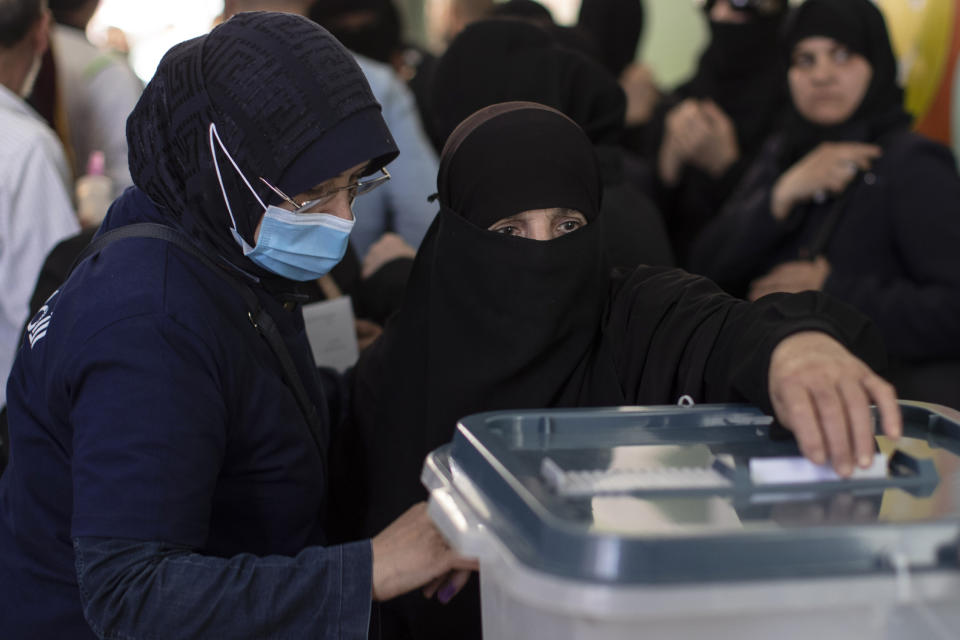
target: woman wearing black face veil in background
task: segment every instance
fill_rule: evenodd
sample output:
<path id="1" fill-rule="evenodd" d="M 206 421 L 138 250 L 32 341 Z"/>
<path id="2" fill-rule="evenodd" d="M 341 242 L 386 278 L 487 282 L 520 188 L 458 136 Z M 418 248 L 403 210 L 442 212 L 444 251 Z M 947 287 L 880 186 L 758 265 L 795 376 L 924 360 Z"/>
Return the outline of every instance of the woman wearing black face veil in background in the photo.
<path id="1" fill-rule="evenodd" d="M 894 364 L 890 374 L 903 397 L 960 406 L 960 181 L 951 151 L 909 130 L 910 117 L 903 109 L 903 93 L 897 82 L 897 67 L 881 12 L 868 0 L 808 0 L 788 23 L 781 54 L 795 107 L 785 128 L 772 137 L 721 216 L 704 231 L 693 252 L 691 269 L 715 279 L 731 293 L 755 298 L 770 292 L 821 289 L 852 305 L 873 319 L 882 332 Z"/>
<path id="2" fill-rule="evenodd" d="M 684 394 L 698 402 L 748 400 L 771 409 L 793 430 L 807 455 L 822 461 L 828 448 L 834 465 L 849 474 L 850 459 L 819 440 L 857 442 L 857 458 L 862 463 L 864 435 L 871 431 L 866 395 L 881 404 L 885 429 L 894 434 L 900 429 L 892 389 L 822 330 L 847 344 L 873 364 L 883 359 L 876 333 L 859 314 L 820 295 L 771 296 L 755 305 L 731 298 L 707 280 L 670 268 L 646 267 L 611 273 L 604 256 L 600 174 L 589 140 L 571 120 L 551 108 L 531 103 L 504 103 L 485 108 L 467 119 L 450 137 L 442 155 L 438 183 L 441 208 L 416 257 L 403 306 L 356 366 L 351 433 L 360 437 L 338 461 L 349 469 L 358 495 L 340 495 L 348 518 L 360 504 L 367 506 L 356 532 L 375 529 L 425 494 L 418 480 L 425 454 L 450 440 L 458 418 L 477 411 L 502 409 L 674 403 Z M 385 638 L 471 638 L 480 636 L 476 581 L 444 610 L 416 595 L 381 607 Z M 862 417 L 851 423 L 816 424 L 787 407 L 794 393 L 816 396 L 864 379 L 860 401 L 847 399 L 832 407 L 805 405 L 812 415 L 849 411 Z"/>
<path id="3" fill-rule="evenodd" d="M 456 37 L 437 64 L 432 97 L 435 129 L 445 140 L 461 121 L 480 108 L 503 101 L 525 100 L 547 105 L 561 111 L 582 127 L 591 140 L 600 163 L 605 223 L 605 244 L 612 266 L 631 267 L 641 264 L 673 265 L 674 261 L 663 220 L 655 205 L 634 185 L 629 173 L 630 163 L 619 143 L 624 127 L 625 95 L 615 79 L 600 65 L 579 52 L 565 47 L 556 40 L 551 31 L 521 20 L 491 19 L 472 24 Z"/>
<path id="4" fill-rule="evenodd" d="M 642 141 L 632 139 L 631 147 L 642 151 L 656 166 L 655 186 L 656 200 L 662 210 L 679 264 L 686 267 L 689 248 L 699 232 L 716 214 L 783 115 L 787 104 L 777 52 L 778 31 L 787 5 L 786 0 L 697 0 L 703 5 L 710 29 L 710 43 L 701 56 L 695 76 L 662 101 L 648 126 L 641 131 Z"/>

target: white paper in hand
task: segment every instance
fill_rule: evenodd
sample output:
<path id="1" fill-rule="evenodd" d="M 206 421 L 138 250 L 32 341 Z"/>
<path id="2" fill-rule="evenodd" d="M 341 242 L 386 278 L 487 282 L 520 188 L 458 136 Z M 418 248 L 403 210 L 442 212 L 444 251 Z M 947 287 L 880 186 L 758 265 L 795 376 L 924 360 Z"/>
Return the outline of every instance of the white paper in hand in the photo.
<path id="1" fill-rule="evenodd" d="M 330 300 L 308 304 L 303 307 L 306 330 L 314 358 L 318 366 L 334 368 L 341 372 L 356 363 L 359 352 L 351 300 L 347 295 Z"/>

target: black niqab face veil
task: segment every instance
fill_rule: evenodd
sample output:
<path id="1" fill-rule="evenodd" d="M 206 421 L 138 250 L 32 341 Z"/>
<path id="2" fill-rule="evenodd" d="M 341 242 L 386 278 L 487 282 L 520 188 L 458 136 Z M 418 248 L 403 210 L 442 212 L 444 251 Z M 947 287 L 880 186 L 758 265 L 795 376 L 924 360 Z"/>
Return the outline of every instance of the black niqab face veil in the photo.
<path id="1" fill-rule="evenodd" d="M 599 173 L 589 140 L 575 123 L 558 111 L 530 103 L 510 103 L 486 108 L 465 121 L 451 137 L 442 155 L 438 185 L 442 207 L 417 255 L 402 308 L 358 366 L 362 387 L 378 388 L 377 417 L 366 424 L 377 432 L 366 434 L 373 456 L 385 455 L 366 470 L 373 475 L 370 531 L 379 528 L 422 490 L 415 485 L 399 487 L 396 478 L 417 478 L 424 453 L 450 440 L 458 418 L 483 410 L 577 405 L 585 387 L 597 381 L 591 374 L 610 280 L 602 246 Z M 486 230 L 488 223 L 523 210 L 550 207 L 579 208 L 590 221 L 585 227 L 548 242 L 512 237 Z M 618 385 L 604 380 L 608 396 Z M 616 405 L 620 396 L 610 396 L 609 402 Z"/>
<path id="2" fill-rule="evenodd" d="M 903 110 L 903 92 L 897 80 L 897 65 L 883 16 L 877 7 L 869 0 L 807 0 L 792 16 L 785 27 L 782 48 L 783 58 L 788 66 L 794 49 L 801 40 L 811 37 L 828 37 L 842 44 L 852 51 L 866 58 L 872 69 L 871 82 L 859 107 L 846 122 L 826 127 L 809 122 L 794 109 L 787 127 L 786 162 L 796 161 L 823 141 L 856 140 L 870 142 L 878 141 L 888 132 L 908 127 L 912 118 Z"/>
<path id="3" fill-rule="evenodd" d="M 265 277 L 272 277 L 244 257 L 231 233 L 231 222 L 215 170 L 210 141 L 210 123 L 262 201 L 276 203 L 276 197 L 257 179 L 264 176 L 290 195 L 301 193 L 355 165 L 369 161 L 367 172 L 374 172 L 398 155 L 396 147 L 380 113 L 380 108 L 352 55 L 330 34 L 307 19 L 287 14 L 256 12 L 238 14 L 206 35 L 177 45 L 166 54 L 127 122 L 130 170 L 135 184 L 176 224 L 234 264 Z M 253 246 L 254 231 L 264 211 L 218 146 L 214 147 L 239 234 Z"/>

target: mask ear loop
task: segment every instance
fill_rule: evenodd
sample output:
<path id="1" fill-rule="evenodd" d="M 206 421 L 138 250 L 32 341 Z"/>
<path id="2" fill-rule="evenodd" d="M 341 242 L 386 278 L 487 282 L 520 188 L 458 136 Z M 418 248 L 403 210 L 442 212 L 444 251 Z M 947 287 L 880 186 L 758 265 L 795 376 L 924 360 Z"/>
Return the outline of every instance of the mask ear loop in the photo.
<path id="1" fill-rule="evenodd" d="M 215 124 L 211 122 L 208 130 L 209 136 L 209 145 L 218 181 L 232 224 L 231 231 L 234 237 L 244 250 L 245 254 L 253 250 L 239 233 L 222 177 L 214 145 L 214 139 L 230 162 L 237 173 L 241 178 L 262 208 L 266 210 L 267 208 L 228 151 L 220 138 Z"/>

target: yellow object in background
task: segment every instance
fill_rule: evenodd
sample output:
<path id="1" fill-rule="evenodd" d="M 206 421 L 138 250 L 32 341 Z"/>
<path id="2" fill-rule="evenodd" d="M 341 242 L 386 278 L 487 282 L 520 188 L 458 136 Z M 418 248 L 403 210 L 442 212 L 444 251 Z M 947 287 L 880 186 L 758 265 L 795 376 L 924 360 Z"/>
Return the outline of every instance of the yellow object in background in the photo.
<path id="1" fill-rule="evenodd" d="M 951 116 L 960 106 L 953 103 L 955 70 L 960 43 L 960 0 L 875 0 L 885 16 L 894 49 L 900 64 L 901 79 L 906 89 L 905 106 L 915 118 L 915 129 L 949 146 L 953 141 Z"/>
<path id="2" fill-rule="evenodd" d="M 956 0 L 876 0 L 885 15 L 895 52 L 900 62 L 901 79 L 906 86 L 906 109 L 919 119 L 928 113 L 945 79 L 945 72 L 949 66 L 950 48 L 956 11 Z"/>

